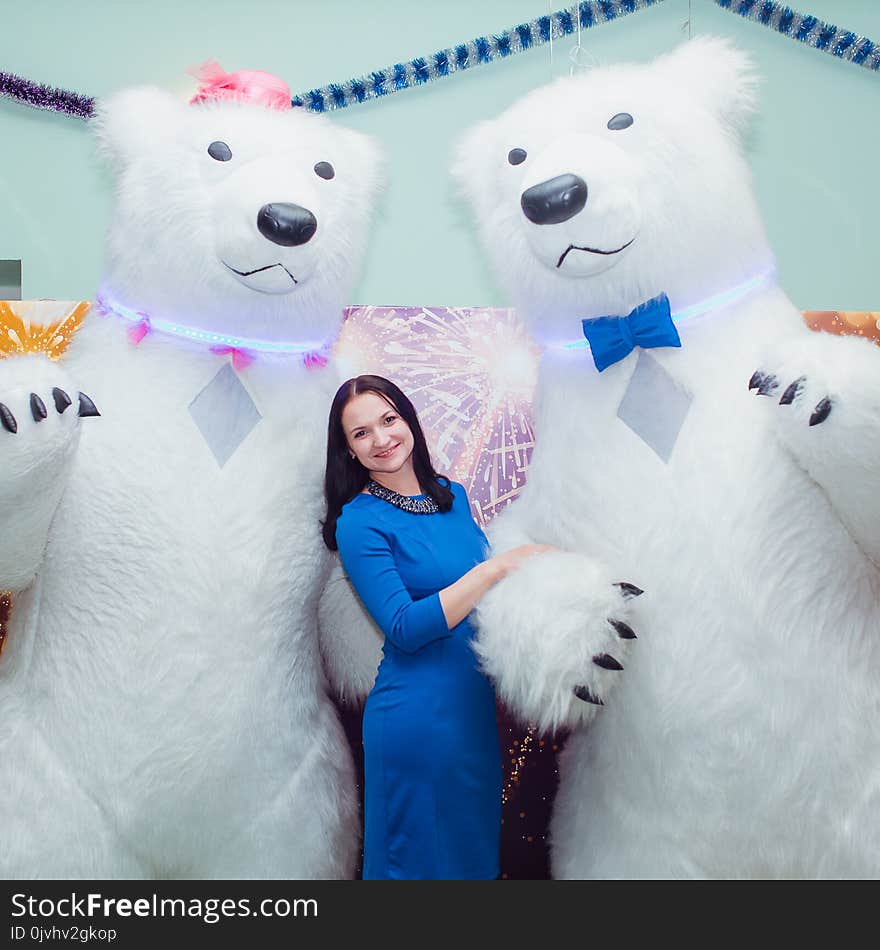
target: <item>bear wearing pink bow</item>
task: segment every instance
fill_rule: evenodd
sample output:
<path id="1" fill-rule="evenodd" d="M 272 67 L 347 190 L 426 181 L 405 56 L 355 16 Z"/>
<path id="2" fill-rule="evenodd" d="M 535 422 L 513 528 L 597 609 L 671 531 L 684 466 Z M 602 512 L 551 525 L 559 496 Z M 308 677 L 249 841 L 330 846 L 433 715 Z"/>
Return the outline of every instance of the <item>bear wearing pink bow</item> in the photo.
<path id="1" fill-rule="evenodd" d="M 342 638 L 319 643 L 319 599 L 328 595 L 332 566 L 320 538 L 326 411 L 338 382 L 328 354 L 368 236 L 368 217 L 378 178 L 378 152 L 364 136 L 290 106 L 289 90 L 265 74 L 226 77 L 212 68 L 197 103 L 186 105 L 153 88 L 128 89 L 100 104 L 94 125 L 115 173 L 114 201 L 107 234 L 105 277 L 95 305 L 61 362 L 37 354 L 0 360 L 0 519 L 0 589 L 14 592 L 7 644 L 0 662 L 0 784 L 4 788 L 0 871 L 5 877 L 110 878 L 308 878 L 352 876 L 358 839 L 357 800 L 349 749 L 328 694 L 327 669 L 343 693 L 363 691 L 357 660 L 341 654 Z"/>

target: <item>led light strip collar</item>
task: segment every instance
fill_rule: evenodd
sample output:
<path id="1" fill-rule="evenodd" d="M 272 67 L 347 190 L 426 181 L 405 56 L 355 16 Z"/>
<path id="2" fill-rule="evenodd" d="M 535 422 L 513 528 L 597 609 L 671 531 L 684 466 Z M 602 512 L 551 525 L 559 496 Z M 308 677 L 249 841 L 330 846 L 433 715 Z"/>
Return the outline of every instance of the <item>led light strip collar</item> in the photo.
<path id="1" fill-rule="evenodd" d="M 154 317 L 144 311 L 135 311 L 113 300 L 105 290 L 96 295 L 95 306 L 103 315 L 113 315 L 128 321 L 139 334 L 132 342 L 137 342 L 149 332 L 158 332 L 187 339 L 226 351 L 233 350 L 251 353 L 296 354 L 306 358 L 316 356 L 329 348 L 329 341 L 269 341 L 206 331 L 179 323 Z"/>
<path id="2" fill-rule="evenodd" d="M 675 311 L 671 314 L 673 321 L 677 324 L 721 308 L 772 282 L 775 278 L 776 271 L 774 267 L 732 288 L 705 299 L 694 305 Z M 564 349 L 574 349 L 589 346 L 586 338 L 559 344 L 555 345 Z"/>

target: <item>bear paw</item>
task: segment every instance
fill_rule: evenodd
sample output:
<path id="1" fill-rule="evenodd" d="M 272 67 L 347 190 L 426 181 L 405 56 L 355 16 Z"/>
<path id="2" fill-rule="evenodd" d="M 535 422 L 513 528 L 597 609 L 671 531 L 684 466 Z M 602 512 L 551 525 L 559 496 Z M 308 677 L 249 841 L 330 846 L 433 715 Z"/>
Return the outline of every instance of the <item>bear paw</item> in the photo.
<path id="1" fill-rule="evenodd" d="M 880 350 L 866 339 L 831 335 L 826 333 L 813 333 L 778 344 L 766 357 L 762 365 L 755 370 L 748 383 L 748 388 L 760 396 L 770 397 L 777 410 L 776 424 L 783 430 L 827 426 L 830 419 L 833 427 L 874 426 L 880 419 Z"/>
<path id="2" fill-rule="evenodd" d="M 36 355 L 10 358 L 0 361 L 0 521 L 5 529 L 0 544 L 0 589 L 19 590 L 30 583 L 42 558 L 50 523 L 66 483 L 79 434 L 81 418 L 100 415 L 93 401 L 74 387 L 64 371 L 45 357 Z"/>
<path id="3" fill-rule="evenodd" d="M 3 462 L 1 479 L 5 482 L 35 473 L 75 439 L 81 418 L 101 415 L 90 397 L 76 389 L 61 368 L 42 357 L 13 357 L 0 364 L 0 456 Z"/>
<path id="4" fill-rule="evenodd" d="M 814 333 L 778 344 L 751 378 L 749 386 L 766 399 L 771 429 L 799 467 L 824 490 L 825 496 L 853 539 L 874 562 L 880 564 L 880 517 L 875 500 L 877 479 L 880 475 L 880 349 L 867 339 Z"/>
<path id="5" fill-rule="evenodd" d="M 623 673 L 629 651 L 637 636 L 631 625 L 629 601 L 643 593 L 634 583 L 616 581 L 607 569 L 582 554 L 556 552 L 534 556 L 482 598 L 476 612 L 478 631 L 475 648 L 487 673 L 495 680 L 500 698 L 526 720 L 547 731 L 588 721 L 604 706 Z"/>
<path id="6" fill-rule="evenodd" d="M 756 391 L 758 395 L 775 397 L 779 395 L 778 406 L 792 405 L 797 398 L 801 413 L 794 411 L 790 414 L 795 417 L 796 421 L 801 421 L 798 417 L 806 414 L 804 410 L 810 409 L 807 425 L 812 426 L 825 422 L 831 413 L 835 402 L 830 395 L 824 394 L 813 404 L 808 396 L 800 399 L 814 382 L 804 374 L 791 381 L 783 390 L 778 377 L 772 373 L 756 370 L 749 382 L 749 389 Z"/>

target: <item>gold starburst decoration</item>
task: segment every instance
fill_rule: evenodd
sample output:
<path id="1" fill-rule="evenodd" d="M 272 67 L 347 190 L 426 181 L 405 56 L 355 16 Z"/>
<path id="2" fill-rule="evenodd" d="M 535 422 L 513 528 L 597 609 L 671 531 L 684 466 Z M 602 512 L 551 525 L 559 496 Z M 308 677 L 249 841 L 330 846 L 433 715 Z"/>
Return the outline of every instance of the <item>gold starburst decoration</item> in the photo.
<path id="1" fill-rule="evenodd" d="M 88 301 L 82 301 L 59 319 L 46 323 L 37 323 L 15 312 L 8 301 L 0 301 L 0 358 L 31 353 L 43 353 L 53 360 L 57 360 L 66 350 L 74 334 L 79 327 L 90 305 Z"/>

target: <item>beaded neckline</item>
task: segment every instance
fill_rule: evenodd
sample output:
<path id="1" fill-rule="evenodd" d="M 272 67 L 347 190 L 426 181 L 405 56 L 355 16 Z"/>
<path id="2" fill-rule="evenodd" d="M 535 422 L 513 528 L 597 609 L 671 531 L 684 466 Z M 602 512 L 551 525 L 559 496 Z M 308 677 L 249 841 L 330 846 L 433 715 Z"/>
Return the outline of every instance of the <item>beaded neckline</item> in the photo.
<path id="1" fill-rule="evenodd" d="M 385 487 L 370 478 L 366 487 L 370 494 L 403 510 L 415 514 L 432 514 L 439 512 L 439 507 L 434 499 L 429 495 L 421 497 L 406 496 Z"/>

